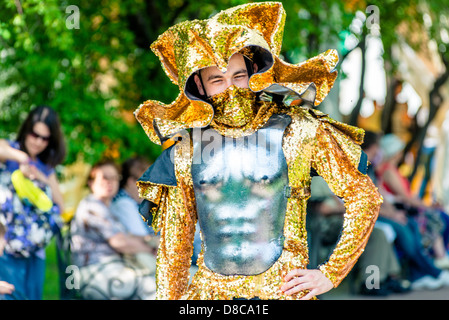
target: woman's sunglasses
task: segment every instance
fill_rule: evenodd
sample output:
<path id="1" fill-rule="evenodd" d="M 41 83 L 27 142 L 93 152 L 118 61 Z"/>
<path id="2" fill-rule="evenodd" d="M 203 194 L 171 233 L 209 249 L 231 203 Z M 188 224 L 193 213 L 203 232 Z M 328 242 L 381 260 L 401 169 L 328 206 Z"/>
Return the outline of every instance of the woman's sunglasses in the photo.
<path id="1" fill-rule="evenodd" d="M 38 134 L 33 131 L 32 132 L 31 130 L 30 135 L 33 137 L 37 139 L 38 138 L 42 139 L 43 141 L 48 142 L 50 140 L 50 136 L 43 136 Z"/>

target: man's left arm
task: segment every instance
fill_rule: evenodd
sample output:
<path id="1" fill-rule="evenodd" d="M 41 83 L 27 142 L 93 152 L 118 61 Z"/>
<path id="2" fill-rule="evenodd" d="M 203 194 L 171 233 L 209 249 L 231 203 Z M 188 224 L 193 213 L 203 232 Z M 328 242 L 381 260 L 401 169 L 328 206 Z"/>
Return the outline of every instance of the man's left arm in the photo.
<path id="1" fill-rule="evenodd" d="M 316 150 L 312 164 L 318 174 L 324 178 L 333 192 L 344 201 L 346 211 L 344 218 L 342 234 L 329 260 L 319 268 L 332 282 L 334 287 L 338 286 L 352 268 L 363 251 L 376 221 L 382 202 L 382 198 L 370 178 L 359 170 L 366 169 L 366 161 L 362 157 L 360 147 L 350 140 L 341 132 L 326 122 L 317 129 Z M 365 162 L 360 166 L 360 159 Z"/>
<path id="2" fill-rule="evenodd" d="M 316 143 L 312 159 L 312 166 L 316 171 L 328 184 L 331 190 L 339 197 L 343 199 L 346 209 L 341 236 L 335 248 L 328 261 L 319 267 L 319 270 L 291 270 L 285 279 L 286 283 L 282 289 L 288 294 L 308 289 L 309 293 L 303 299 L 309 299 L 313 296 L 327 292 L 333 287 L 337 287 L 350 271 L 363 251 L 373 228 L 382 202 L 382 198 L 369 177 L 361 171 L 366 161 L 362 156 L 360 146 L 353 141 L 350 137 L 327 122 L 322 122 L 318 127 L 316 134 Z"/>

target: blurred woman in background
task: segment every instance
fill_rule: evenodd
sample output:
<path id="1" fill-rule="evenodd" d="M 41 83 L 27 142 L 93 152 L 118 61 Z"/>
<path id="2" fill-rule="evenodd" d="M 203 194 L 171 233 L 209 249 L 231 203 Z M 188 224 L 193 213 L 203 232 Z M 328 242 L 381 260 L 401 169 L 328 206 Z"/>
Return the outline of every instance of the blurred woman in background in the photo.
<path id="1" fill-rule="evenodd" d="M 80 202 L 71 224 L 71 233 L 72 243 L 71 247 L 73 263 L 80 268 L 79 278 L 81 298 L 86 299 L 104 300 L 115 299 L 153 299 L 155 292 L 155 261 L 152 261 L 151 266 L 142 265 L 136 258 L 137 254 L 142 252 L 151 253 L 155 250 L 151 244 L 152 238 L 133 235 L 127 232 L 125 227 L 112 213 L 110 209 L 111 203 L 119 189 L 120 173 L 118 168 L 113 161 L 102 161 L 93 166 L 88 177 L 88 186 L 91 193 Z"/>
<path id="2" fill-rule="evenodd" d="M 45 248 L 53 235 L 57 231 L 59 214 L 63 211 L 63 201 L 54 167 L 63 162 L 66 152 L 65 144 L 58 115 L 53 109 L 47 106 L 39 106 L 31 111 L 22 125 L 15 141 L 0 140 L 0 214 L 6 223 L 5 241 L 5 254 L 0 257 L 0 279 L 14 285 L 17 296 L 5 295 L 5 299 L 41 299 L 45 274 Z"/>

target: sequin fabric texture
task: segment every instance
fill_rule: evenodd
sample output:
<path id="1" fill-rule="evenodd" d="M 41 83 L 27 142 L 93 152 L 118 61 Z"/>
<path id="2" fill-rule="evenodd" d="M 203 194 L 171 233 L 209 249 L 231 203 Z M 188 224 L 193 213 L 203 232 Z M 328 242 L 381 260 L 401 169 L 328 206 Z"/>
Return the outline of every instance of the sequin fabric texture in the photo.
<path id="1" fill-rule="evenodd" d="M 158 55 L 167 74 L 180 89 L 180 96 L 169 106 L 153 100 L 145 101 L 136 111 L 136 116 L 151 140 L 156 143 L 161 143 L 160 138 L 177 134 L 182 136 L 173 149 L 174 168 L 177 186 L 166 185 L 152 181 L 142 181 L 138 183 L 140 195 L 156 205 L 153 210 L 153 229 L 161 235 L 157 264 L 157 299 L 225 299 L 258 297 L 262 299 L 299 299 L 308 292 L 304 291 L 290 296 L 284 295 L 280 289 L 286 274 L 294 268 L 305 269 L 308 264 L 308 250 L 306 226 L 306 211 L 307 201 L 310 196 L 311 168 L 324 178 L 333 192 L 344 200 L 346 211 L 341 237 L 328 261 L 318 268 L 337 286 L 344 279 L 362 253 L 374 225 L 382 200 L 377 190 L 369 178 L 358 170 L 363 138 L 363 130 L 340 123 L 317 111 L 304 106 L 296 106 L 294 102 L 312 96 L 311 104 L 319 104 L 331 88 L 336 76 L 333 70 L 338 60 L 335 51 L 331 50 L 297 65 L 290 65 L 279 59 L 285 13 L 280 2 L 250 3 L 223 11 L 209 19 L 184 22 L 169 28 L 152 46 L 153 51 Z M 284 133 L 282 148 L 287 162 L 289 187 L 291 191 L 288 199 L 283 232 L 285 240 L 281 256 L 268 270 L 258 275 L 242 276 L 226 276 L 212 272 L 205 266 L 201 253 L 198 259 L 199 268 L 189 285 L 189 274 L 197 216 L 191 172 L 192 156 L 191 134 L 184 129 L 210 126 L 225 136 L 238 137 L 251 134 L 263 126 L 273 113 L 286 113 L 292 120 Z M 254 45 L 270 53 L 272 64 L 263 72 L 257 73 L 250 78 L 250 89 L 255 92 L 268 91 L 283 92 L 286 98 L 283 103 L 267 101 L 256 101 L 258 112 L 249 119 L 237 119 L 245 126 L 241 127 L 221 123 L 214 118 L 214 110 L 207 102 L 192 98 L 186 90 L 188 79 L 193 73 L 204 67 L 216 66 L 225 71 L 231 54 Z"/>

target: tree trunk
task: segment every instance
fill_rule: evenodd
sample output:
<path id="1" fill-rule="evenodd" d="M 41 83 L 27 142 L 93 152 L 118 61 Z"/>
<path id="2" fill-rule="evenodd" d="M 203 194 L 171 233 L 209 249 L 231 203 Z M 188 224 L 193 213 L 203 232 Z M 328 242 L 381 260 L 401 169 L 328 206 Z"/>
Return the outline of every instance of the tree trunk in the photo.
<path id="1" fill-rule="evenodd" d="M 366 51 L 366 33 L 367 32 L 363 31 L 362 37 L 358 46 L 360 48 L 362 57 L 361 68 L 360 82 L 359 91 L 359 97 L 357 102 L 349 117 L 349 123 L 350 125 L 357 126 L 358 122 L 358 118 L 361 110 L 363 100 L 365 95 L 364 90 L 364 86 L 365 80 L 364 82 L 366 67 L 366 59 L 365 55 Z"/>
<path id="2" fill-rule="evenodd" d="M 393 76 L 390 83 L 387 88 L 387 92 L 384 106 L 382 111 L 381 126 L 382 132 L 385 134 L 392 133 L 392 116 L 394 112 L 396 105 L 396 92 L 397 88 L 402 82 Z"/>
<path id="3" fill-rule="evenodd" d="M 445 56 L 442 53 L 441 57 L 445 67 L 444 73 L 439 76 L 436 80 L 432 89 L 429 93 L 429 113 L 428 118 L 424 126 L 420 128 L 416 137 L 416 141 L 418 148 L 417 154 L 413 170 L 409 177 L 410 182 L 414 178 L 420 163 L 422 152 L 424 139 L 425 139 L 428 128 L 436 115 L 443 101 L 443 97 L 438 90 L 442 87 L 449 77 L 449 63 Z M 413 140 L 409 143 L 412 144 Z"/>

